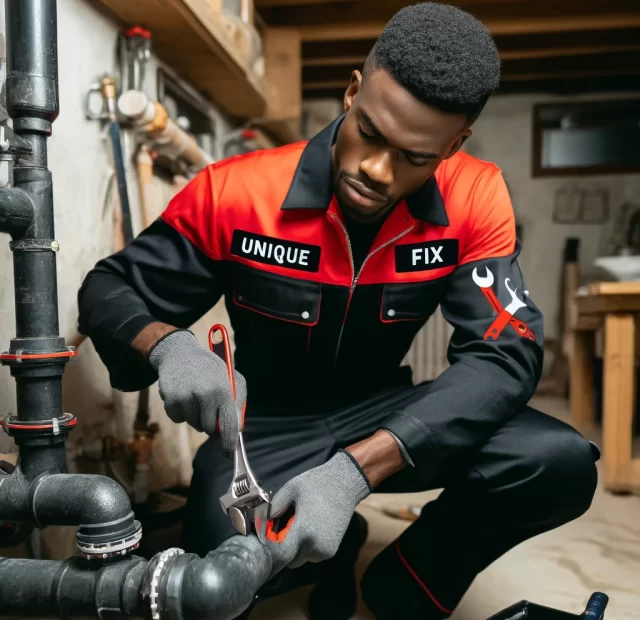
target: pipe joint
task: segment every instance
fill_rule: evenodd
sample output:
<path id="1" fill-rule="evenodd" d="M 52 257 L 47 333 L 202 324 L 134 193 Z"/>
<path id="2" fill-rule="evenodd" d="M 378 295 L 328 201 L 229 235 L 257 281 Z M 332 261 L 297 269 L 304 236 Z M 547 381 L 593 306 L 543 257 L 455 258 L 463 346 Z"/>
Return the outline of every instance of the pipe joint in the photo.
<path id="1" fill-rule="evenodd" d="M 20 188 L 12 187 L 2 187 L 0 190 L 0 232 L 7 233 L 11 235 L 14 240 L 20 237 L 29 229 L 33 221 L 35 213 L 34 205 L 29 194 Z"/>
<path id="2" fill-rule="evenodd" d="M 103 476 L 80 474 L 62 474 L 49 475 L 34 482 L 34 487 L 30 494 L 31 499 L 30 508 L 36 522 L 49 525 L 80 525 L 76 537 L 78 547 L 84 556 L 91 559 L 96 558 L 104 559 L 127 554 L 139 547 L 141 536 L 141 524 L 134 517 L 129 498 L 123 488 L 110 478 Z"/>

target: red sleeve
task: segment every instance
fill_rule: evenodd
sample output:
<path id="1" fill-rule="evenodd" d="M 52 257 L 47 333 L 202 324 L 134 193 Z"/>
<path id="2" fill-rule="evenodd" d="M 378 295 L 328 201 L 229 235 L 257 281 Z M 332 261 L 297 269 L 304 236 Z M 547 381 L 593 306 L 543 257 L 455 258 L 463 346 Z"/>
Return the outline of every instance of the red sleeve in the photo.
<path id="1" fill-rule="evenodd" d="M 509 193 L 501 171 L 496 168 L 481 176 L 476 183 L 470 196 L 470 212 L 468 224 L 466 245 L 463 250 L 460 265 L 486 258 L 502 257 L 510 255 L 515 251 L 516 240 L 515 216 Z"/>
<path id="2" fill-rule="evenodd" d="M 220 246 L 215 223 L 215 209 L 217 202 L 217 192 L 215 182 L 215 164 L 211 164 L 197 173 L 195 177 L 181 190 L 174 196 L 160 217 L 185 237 L 204 254 L 214 259 L 221 259 L 219 250 Z"/>

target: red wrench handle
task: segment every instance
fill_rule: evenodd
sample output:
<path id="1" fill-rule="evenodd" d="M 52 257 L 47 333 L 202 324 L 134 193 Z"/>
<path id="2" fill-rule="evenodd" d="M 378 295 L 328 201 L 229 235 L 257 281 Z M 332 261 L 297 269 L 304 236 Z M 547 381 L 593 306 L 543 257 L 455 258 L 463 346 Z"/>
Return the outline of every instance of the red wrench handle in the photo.
<path id="1" fill-rule="evenodd" d="M 506 311 L 491 288 L 490 287 L 484 288 L 480 287 L 482 292 L 494 310 L 498 315 L 484 334 L 484 340 L 495 340 L 509 323 L 519 336 L 535 341 L 535 336 L 527 325 Z"/>
<path id="2" fill-rule="evenodd" d="M 504 310 L 502 305 L 493 291 L 490 287 L 486 288 L 481 288 L 481 290 L 484 295 L 496 313 L 500 314 Z"/>
<path id="3" fill-rule="evenodd" d="M 493 340 L 497 339 L 507 325 L 513 319 L 513 315 L 503 309 L 496 318 L 485 333 L 484 338 L 486 340 Z"/>
<path id="4" fill-rule="evenodd" d="M 233 399 L 236 400 L 236 390 L 233 355 L 231 350 L 230 339 L 228 332 L 224 325 L 220 324 L 214 324 L 209 331 L 209 346 L 211 351 L 219 356 L 226 364 L 230 382 L 232 395 Z M 246 400 L 241 413 L 240 430 L 243 431 L 246 406 Z M 221 341 L 216 341 L 214 337 L 218 331 L 221 335 Z M 220 432 L 219 419 L 216 423 L 216 428 L 218 433 Z"/>

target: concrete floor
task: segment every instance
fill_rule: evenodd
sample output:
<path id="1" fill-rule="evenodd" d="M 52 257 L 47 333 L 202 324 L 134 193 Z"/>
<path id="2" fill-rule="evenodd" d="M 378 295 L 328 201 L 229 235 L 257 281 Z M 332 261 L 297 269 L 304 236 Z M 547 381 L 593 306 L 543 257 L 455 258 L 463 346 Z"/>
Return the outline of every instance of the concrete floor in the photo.
<path id="1" fill-rule="evenodd" d="M 528 541 L 503 556 L 477 578 L 453 616 L 452 620 L 485 620 L 499 611 L 523 599 L 576 614 L 581 613 L 591 593 L 602 590 L 610 599 L 605 620 L 640 619 L 640 496 L 613 496 L 599 487 L 591 509 L 581 518 L 563 527 Z M 380 506 L 390 504 L 423 503 L 437 497 L 438 491 L 412 495 L 377 495 L 364 501 L 358 509 L 369 521 L 370 535 L 359 560 L 358 569 L 360 574 L 378 551 L 398 536 L 408 523 L 390 518 L 381 513 Z M 307 618 L 305 607 L 308 589 L 306 588 L 266 602 L 251 614 L 251 620 L 303 620 Z M 566 404 L 559 399 L 538 398 L 531 404 L 543 411 L 566 419 Z M 354 620 L 371 620 L 372 616 L 360 605 Z M 598 434 L 582 429 L 588 438 L 599 442 Z"/>

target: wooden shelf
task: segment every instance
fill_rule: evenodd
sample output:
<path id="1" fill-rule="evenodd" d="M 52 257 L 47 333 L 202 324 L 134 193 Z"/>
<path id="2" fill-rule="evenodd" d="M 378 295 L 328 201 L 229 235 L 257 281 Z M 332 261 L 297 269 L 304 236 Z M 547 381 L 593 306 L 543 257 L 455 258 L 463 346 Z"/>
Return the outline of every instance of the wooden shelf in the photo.
<path id="1" fill-rule="evenodd" d="M 142 26 L 152 32 L 153 52 L 167 64 L 186 78 L 208 98 L 230 116 L 245 119 L 264 116 L 267 105 L 266 86 L 251 71 L 242 58 L 232 39 L 226 33 L 223 25 L 211 9 L 207 0 L 94 0 L 97 4 L 105 6 L 124 26 Z"/>

